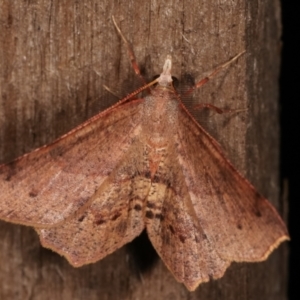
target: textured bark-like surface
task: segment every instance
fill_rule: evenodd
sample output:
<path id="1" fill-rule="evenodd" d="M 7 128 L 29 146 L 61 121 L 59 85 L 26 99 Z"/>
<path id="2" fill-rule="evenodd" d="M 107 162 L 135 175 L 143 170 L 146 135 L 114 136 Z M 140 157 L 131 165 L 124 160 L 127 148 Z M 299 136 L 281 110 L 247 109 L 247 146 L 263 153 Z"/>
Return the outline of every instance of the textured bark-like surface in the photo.
<path id="1" fill-rule="evenodd" d="M 246 113 L 218 115 L 202 113 L 197 115 L 198 120 L 221 144 L 230 160 L 283 214 L 283 206 L 279 198 L 278 169 L 278 89 L 277 85 L 280 49 L 280 13 L 278 1 L 202 1 L 168 1 L 160 2 L 114 1 L 33 1 L 0 0 L 0 162 L 6 162 L 26 152 L 51 141 L 71 129 L 99 111 L 115 103 L 117 99 L 103 88 L 104 83 L 122 97 L 141 85 L 131 68 L 126 49 L 112 24 L 110 15 L 114 15 L 124 34 L 132 44 L 138 61 L 147 80 L 160 73 L 167 54 L 171 54 L 173 59 L 173 74 L 186 85 L 245 49 L 246 55 L 189 98 L 187 105 L 209 102 L 220 107 L 249 108 Z M 233 264 L 222 279 L 203 284 L 193 293 L 188 292 L 184 286 L 177 282 L 159 259 L 145 273 L 137 261 L 137 254 L 152 252 L 149 245 L 139 241 L 128 247 L 122 248 L 99 262 L 77 269 L 70 266 L 65 259 L 52 252 L 41 247 L 36 233 L 30 228 L 0 222 L 0 299 L 199 299 L 286 299 L 286 244 L 279 247 L 266 262 L 255 264 Z M 145 265 L 150 257 L 145 254 L 142 260 Z"/>

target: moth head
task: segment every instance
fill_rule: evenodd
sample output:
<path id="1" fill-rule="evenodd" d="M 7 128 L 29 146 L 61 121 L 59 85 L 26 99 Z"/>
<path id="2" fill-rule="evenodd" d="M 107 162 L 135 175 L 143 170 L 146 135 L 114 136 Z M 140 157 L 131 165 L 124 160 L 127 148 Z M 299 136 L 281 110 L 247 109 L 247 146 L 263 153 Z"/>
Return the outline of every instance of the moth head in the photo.
<path id="1" fill-rule="evenodd" d="M 172 79 L 171 73 L 172 63 L 171 57 L 169 54 L 166 59 L 163 67 L 163 71 L 162 72 L 157 80 L 158 84 L 161 86 L 162 86 L 166 87 L 171 85 L 173 80 Z"/>

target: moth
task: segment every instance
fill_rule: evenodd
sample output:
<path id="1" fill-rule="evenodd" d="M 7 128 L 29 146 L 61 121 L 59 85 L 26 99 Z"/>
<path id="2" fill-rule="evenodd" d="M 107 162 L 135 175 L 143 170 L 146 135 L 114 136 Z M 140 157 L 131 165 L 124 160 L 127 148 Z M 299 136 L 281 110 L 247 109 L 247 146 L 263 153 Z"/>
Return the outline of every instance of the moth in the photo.
<path id="1" fill-rule="evenodd" d="M 168 56 L 165 61 L 161 75 L 155 80 L 132 93 L 117 103 L 51 143 L 0 166 L 0 218 L 5 221 L 34 227 L 38 234 L 42 245 L 64 256 L 73 266 L 77 267 L 98 261 L 138 236 L 145 229 L 156 251 L 176 279 L 192 291 L 203 282 L 222 277 L 231 262 L 255 262 L 265 260 L 278 245 L 289 238 L 286 226 L 274 208 L 233 166 L 225 157 L 219 145 L 195 120 L 183 104 L 172 84 L 171 69 L 173 60 Z M 140 75 L 132 50 L 116 24 L 118 31 L 128 48 L 135 71 Z M 200 86 L 238 57 L 238 55 L 197 84 L 195 88 Z M 142 90 L 148 90 L 148 95 L 143 98 L 136 97 Z"/>

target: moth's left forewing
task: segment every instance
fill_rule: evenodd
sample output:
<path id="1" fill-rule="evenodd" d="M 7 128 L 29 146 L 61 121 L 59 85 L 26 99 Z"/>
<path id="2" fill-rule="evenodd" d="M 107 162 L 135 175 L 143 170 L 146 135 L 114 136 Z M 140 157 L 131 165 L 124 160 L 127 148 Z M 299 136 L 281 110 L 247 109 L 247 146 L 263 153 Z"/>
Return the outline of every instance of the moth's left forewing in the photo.
<path id="1" fill-rule="evenodd" d="M 49 228 L 36 228 L 43 246 L 51 249 L 65 256 L 72 265 L 78 267 L 89 263 L 96 262 L 131 241 L 141 233 L 145 226 L 144 221 L 144 201 L 150 189 L 150 179 L 145 176 L 146 168 L 145 158 L 142 145 L 137 138 L 121 161 L 92 197 L 90 206 L 84 210 L 75 214 L 73 218 L 55 227 Z"/>
<path id="2" fill-rule="evenodd" d="M 266 259 L 270 252 L 283 241 L 289 239 L 286 227 L 273 206 L 255 190 L 253 186 L 244 178 L 240 174 L 223 155 L 218 144 L 194 120 L 182 106 L 179 111 L 179 125 L 176 140 L 178 160 L 181 166 L 190 197 L 191 205 L 206 236 L 223 259 L 233 261 L 260 261 Z"/>
<path id="3" fill-rule="evenodd" d="M 110 108 L 92 118 L 50 144 L 37 149 L 16 159 L 8 164 L 0 165 L 0 190 L 1 194 L 0 209 L 0 219 L 11 222 L 32 226 L 50 227 L 67 220 L 77 211 L 85 207 L 89 202 L 95 192 L 123 158 L 136 137 L 140 134 L 140 124 L 142 120 L 141 107 L 143 100 L 137 100 Z"/>

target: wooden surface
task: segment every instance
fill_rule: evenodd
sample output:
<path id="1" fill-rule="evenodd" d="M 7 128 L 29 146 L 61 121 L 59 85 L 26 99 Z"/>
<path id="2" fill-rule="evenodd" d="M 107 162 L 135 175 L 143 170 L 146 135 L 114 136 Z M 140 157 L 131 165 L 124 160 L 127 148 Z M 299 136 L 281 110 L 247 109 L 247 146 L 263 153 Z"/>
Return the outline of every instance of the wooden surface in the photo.
<path id="1" fill-rule="evenodd" d="M 130 1 L 78 1 L 38 0 L 34 1 L 0 0 L 0 162 L 4 163 L 22 154 L 51 141 L 115 102 L 117 98 L 103 88 L 104 83 L 121 97 L 140 86 L 140 82 L 132 70 L 126 50 L 111 21 L 111 14 L 115 17 L 124 34 L 132 44 L 139 64 L 147 80 L 160 73 L 167 53 L 173 57 L 173 74 L 186 85 L 245 49 L 246 54 L 204 87 L 187 99 L 189 105 L 206 102 L 222 107 L 237 108 L 249 108 L 245 113 L 218 115 L 205 112 L 197 115 L 198 121 L 219 141 L 232 163 L 284 214 L 283 204 L 279 199 L 278 168 L 278 149 L 279 135 L 278 112 L 278 79 L 280 48 L 280 16 L 279 1 L 210 1 L 206 0 Z M 266 262 L 255 264 L 233 264 L 222 279 L 201 285 L 194 293 L 188 292 L 183 285 L 177 283 L 160 260 L 154 254 L 147 240 L 140 238 L 131 245 L 123 248 L 97 263 L 77 269 L 70 266 L 64 258 L 40 246 L 36 233 L 30 228 L 0 222 L 0 299 L 65 299 L 200 299 L 204 300 L 215 299 L 286 299 L 286 244 L 279 247 Z"/>

